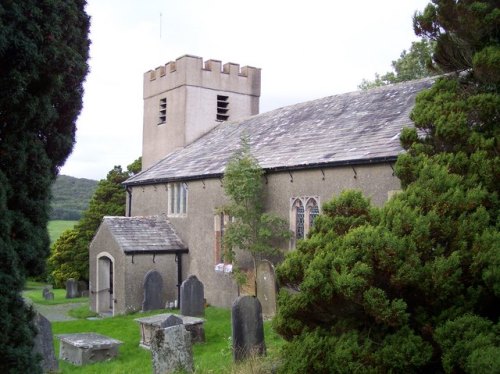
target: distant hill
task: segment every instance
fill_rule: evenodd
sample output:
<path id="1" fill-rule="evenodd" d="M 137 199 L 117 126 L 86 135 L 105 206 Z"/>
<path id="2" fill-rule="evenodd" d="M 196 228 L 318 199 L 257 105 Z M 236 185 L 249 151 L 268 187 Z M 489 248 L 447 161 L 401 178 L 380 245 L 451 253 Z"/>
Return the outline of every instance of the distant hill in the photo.
<path id="1" fill-rule="evenodd" d="M 98 181 L 83 178 L 79 178 L 63 175 L 59 175 L 52 187 L 52 196 L 51 209 L 52 207 L 50 218 L 52 220 L 80 220 L 82 213 L 88 206 L 90 200 L 97 187 Z"/>

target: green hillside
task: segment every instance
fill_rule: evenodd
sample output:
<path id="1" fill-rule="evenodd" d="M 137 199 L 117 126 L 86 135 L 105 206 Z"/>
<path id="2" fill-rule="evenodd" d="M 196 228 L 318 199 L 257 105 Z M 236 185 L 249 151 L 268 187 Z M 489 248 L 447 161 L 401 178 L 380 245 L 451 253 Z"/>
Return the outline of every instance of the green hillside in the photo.
<path id="1" fill-rule="evenodd" d="M 82 178 L 77 178 L 60 174 L 57 179 L 52 188 L 51 216 L 50 217 L 51 220 L 79 220 L 83 211 L 87 208 L 90 200 L 97 186 L 98 181 Z"/>

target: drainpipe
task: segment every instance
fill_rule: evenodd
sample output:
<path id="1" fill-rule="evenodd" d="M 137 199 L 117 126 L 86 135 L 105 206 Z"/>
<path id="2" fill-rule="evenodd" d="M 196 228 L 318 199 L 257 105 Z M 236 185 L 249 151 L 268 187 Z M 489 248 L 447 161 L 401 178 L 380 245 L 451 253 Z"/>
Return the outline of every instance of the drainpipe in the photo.
<path id="1" fill-rule="evenodd" d="M 132 199 L 132 190 L 128 185 L 126 188 L 126 191 L 128 195 L 128 217 L 131 217 Z"/>
<path id="2" fill-rule="evenodd" d="M 175 256 L 175 261 L 177 262 L 178 284 L 177 282 L 178 294 L 178 308 L 180 308 L 181 298 L 181 294 L 180 290 L 182 282 L 182 254 L 181 252 L 177 252 Z"/>

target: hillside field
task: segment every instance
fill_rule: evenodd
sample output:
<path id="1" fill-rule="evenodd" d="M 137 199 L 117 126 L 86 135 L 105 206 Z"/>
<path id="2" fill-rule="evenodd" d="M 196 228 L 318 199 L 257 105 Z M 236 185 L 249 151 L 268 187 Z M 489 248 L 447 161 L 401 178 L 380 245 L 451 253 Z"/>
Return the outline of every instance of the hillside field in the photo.
<path id="1" fill-rule="evenodd" d="M 65 230 L 73 228 L 73 227 L 78 221 L 55 220 L 50 220 L 48 225 L 48 229 L 51 241 L 51 243 L 54 243 L 57 239 Z"/>

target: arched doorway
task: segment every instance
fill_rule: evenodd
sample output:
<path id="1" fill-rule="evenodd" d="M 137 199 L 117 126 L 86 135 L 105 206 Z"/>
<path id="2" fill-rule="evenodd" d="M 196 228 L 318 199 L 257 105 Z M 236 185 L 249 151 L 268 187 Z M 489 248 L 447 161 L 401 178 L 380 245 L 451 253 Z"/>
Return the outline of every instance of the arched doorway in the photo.
<path id="1" fill-rule="evenodd" d="M 114 285 L 114 262 L 112 257 L 108 255 L 103 255 L 97 258 L 97 272 L 97 313 L 102 314 L 109 314 L 113 315 Z"/>

